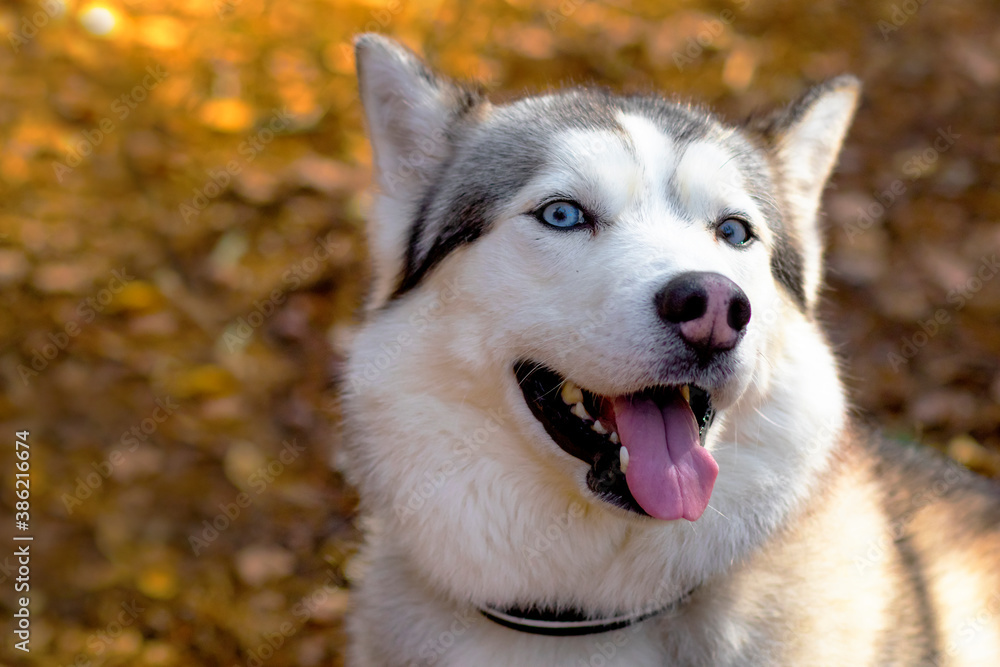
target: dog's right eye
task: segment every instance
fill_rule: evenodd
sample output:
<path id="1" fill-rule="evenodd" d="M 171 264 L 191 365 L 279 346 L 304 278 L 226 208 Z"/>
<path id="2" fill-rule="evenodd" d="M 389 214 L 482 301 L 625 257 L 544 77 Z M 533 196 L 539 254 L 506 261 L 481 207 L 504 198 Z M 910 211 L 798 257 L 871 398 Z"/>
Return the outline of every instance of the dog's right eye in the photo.
<path id="1" fill-rule="evenodd" d="M 580 207 L 572 202 L 566 201 L 557 201 L 549 203 L 535 212 L 536 217 L 541 221 L 548 225 L 560 228 L 570 228 L 578 226 L 586 222 L 586 216 Z"/>

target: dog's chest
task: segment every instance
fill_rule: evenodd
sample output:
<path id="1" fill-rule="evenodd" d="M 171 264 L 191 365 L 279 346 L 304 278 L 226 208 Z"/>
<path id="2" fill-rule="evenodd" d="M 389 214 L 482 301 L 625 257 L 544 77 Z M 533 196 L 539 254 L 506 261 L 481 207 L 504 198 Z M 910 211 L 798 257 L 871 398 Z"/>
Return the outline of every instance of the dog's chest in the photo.
<path id="1" fill-rule="evenodd" d="M 486 667 L 522 667 L 526 665 L 544 665 L 552 667 L 587 667 L 599 665 L 609 667 L 661 667 L 664 660 L 664 647 L 651 633 L 652 628 L 644 624 L 616 631 L 580 637 L 553 637 L 533 635 L 506 629 L 476 614 L 459 623 L 446 623 L 434 644 L 426 644 L 419 653 L 422 661 L 415 664 L 458 666 L 479 665 Z"/>

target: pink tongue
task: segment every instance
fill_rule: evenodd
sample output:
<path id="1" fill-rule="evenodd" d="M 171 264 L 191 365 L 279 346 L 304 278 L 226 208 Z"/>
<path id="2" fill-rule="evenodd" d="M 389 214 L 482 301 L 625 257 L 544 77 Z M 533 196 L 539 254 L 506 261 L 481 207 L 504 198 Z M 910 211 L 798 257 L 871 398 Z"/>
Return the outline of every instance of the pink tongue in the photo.
<path id="1" fill-rule="evenodd" d="M 649 398 L 614 398 L 615 419 L 622 444 L 629 452 L 626 480 L 630 491 L 637 502 L 650 516 L 664 520 L 686 519 L 693 522 L 702 515 L 707 506 L 718 472 L 718 465 L 711 455 L 700 445 L 697 423 L 689 405 L 677 390 L 661 409 Z"/>

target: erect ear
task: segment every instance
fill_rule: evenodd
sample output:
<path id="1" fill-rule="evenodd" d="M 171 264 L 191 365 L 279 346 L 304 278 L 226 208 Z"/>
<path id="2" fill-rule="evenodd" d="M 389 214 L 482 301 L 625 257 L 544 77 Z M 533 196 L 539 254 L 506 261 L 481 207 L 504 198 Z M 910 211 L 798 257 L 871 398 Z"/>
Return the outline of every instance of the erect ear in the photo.
<path id="1" fill-rule="evenodd" d="M 380 302 L 393 291 L 395 281 L 404 269 L 410 236 L 421 201 L 439 168 L 453 150 L 449 130 L 458 117 L 477 104 L 484 103 L 481 93 L 461 86 L 433 72 L 413 53 L 395 41 L 369 32 L 354 39 L 360 94 L 374 156 L 374 168 L 380 191 L 368 228 L 369 243 L 374 267 L 373 305 Z"/>
<path id="2" fill-rule="evenodd" d="M 765 130 L 779 169 L 788 220 L 786 224 L 803 258 L 799 270 L 805 307 L 811 310 L 815 303 L 822 277 L 822 233 L 817 218 L 823 190 L 835 164 L 843 141 L 856 109 L 860 92 L 860 82 L 853 76 L 845 75 L 833 79 L 812 88 L 769 123 Z"/>
<path id="3" fill-rule="evenodd" d="M 394 197 L 413 196 L 428 179 L 429 173 L 448 156 L 450 149 L 447 128 L 456 115 L 479 101 L 480 95 L 433 72 L 413 53 L 395 41 L 373 33 L 366 33 L 355 38 L 356 60 L 361 98 L 374 153 L 377 176 L 383 192 Z"/>

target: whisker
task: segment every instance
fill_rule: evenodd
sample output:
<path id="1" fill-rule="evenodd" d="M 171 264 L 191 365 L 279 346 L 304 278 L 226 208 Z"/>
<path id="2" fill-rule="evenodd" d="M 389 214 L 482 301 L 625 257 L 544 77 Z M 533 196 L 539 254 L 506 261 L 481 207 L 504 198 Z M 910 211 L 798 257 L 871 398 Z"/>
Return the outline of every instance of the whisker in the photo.
<path id="1" fill-rule="evenodd" d="M 729 518 L 716 508 L 709 504 L 706 506 L 710 509 L 711 509 L 717 513 L 728 521 L 730 520 Z"/>
<path id="2" fill-rule="evenodd" d="M 764 413 L 760 411 L 760 409 L 755 407 L 754 410 L 761 418 L 776 427 L 787 431 L 791 431 L 792 429 L 786 426 L 779 424 L 768 417 Z"/>

